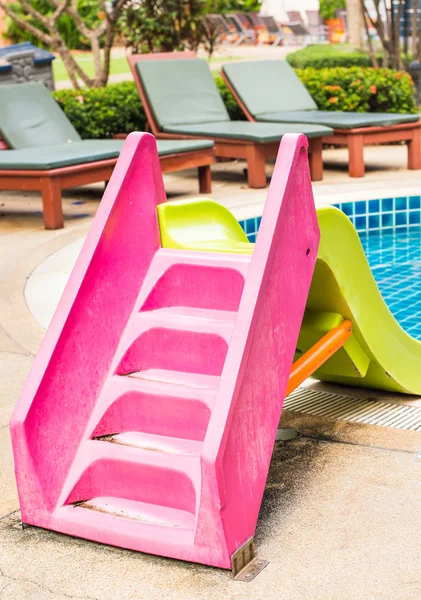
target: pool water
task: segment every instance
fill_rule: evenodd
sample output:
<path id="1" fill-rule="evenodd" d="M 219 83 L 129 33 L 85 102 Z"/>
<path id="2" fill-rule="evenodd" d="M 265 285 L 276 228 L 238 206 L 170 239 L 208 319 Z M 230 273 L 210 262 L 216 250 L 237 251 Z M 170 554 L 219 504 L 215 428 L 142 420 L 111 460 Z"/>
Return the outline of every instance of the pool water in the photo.
<path id="1" fill-rule="evenodd" d="M 360 238 L 374 276 L 381 293 L 390 310 L 405 331 L 415 338 L 421 340 L 421 227 L 410 227 L 384 232 L 359 232 Z"/>

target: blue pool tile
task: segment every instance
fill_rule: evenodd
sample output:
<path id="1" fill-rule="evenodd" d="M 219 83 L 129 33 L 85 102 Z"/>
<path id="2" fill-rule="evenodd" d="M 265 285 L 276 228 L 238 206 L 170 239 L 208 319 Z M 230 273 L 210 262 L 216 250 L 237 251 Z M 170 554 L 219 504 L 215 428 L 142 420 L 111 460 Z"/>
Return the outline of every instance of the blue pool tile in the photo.
<path id="1" fill-rule="evenodd" d="M 405 197 L 399 197 L 394 199 L 395 201 L 395 210 L 401 211 L 407 209 L 407 198 Z"/>
<path id="2" fill-rule="evenodd" d="M 380 215 L 369 215 L 368 224 L 369 229 L 379 229 L 380 225 Z"/>
<path id="3" fill-rule="evenodd" d="M 354 203 L 355 210 L 355 214 L 358 215 L 363 215 L 367 214 L 367 202 L 365 201 L 359 201 Z"/>
<path id="4" fill-rule="evenodd" d="M 257 223 L 257 227 L 256 231 L 258 231 L 259 230 L 262 218 L 260 215 L 259 217 L 257 217 L 256 221 Z"/>
<path id="5" fill-rule="evenodd" d="M 408 224 L 407 223 L 407 213 L 405 212 L 398 212 L 396 213 L 395 214 L 395 222 L 396 226 L 400 226 Z"/>
<path id="6" fill-rule="evenodd" d="M 255 219 L 253 218 L 251 219 L 247 219 L 245 222 L 245 230 L 246 234 L 253 233 L 255 233 Z"/>
<path id="7" fill-rule="evenodd" d="M 409 222 L 411 225 L 414 224 L 420 224 L 421 222 L 421 212 L 419 211 L 414 211 L 409 213 Z"/>
<path id="8" fill-rule="evenodd" d="M 247 236 L 249 240 L 249 242 L 254 243 L 256 242 L 256 234 L 250 234 Z"/>
<path id="9" fill-rule="evenodd" d="M 421 206 L 421 197 L 419 196 L 413 196 L 409 197 L 409 208 L 412 209 L 419 209 Z"/>
<path id="10" fill-rule="evenodd" d="M 381 216 L 381 220 L 382 228 L 388 227 L 392 227 L 393 225 L 393 214 L 382 214 Z"/>
<path id="11" fill-rule="evenodd" d="M 357 231 L 366 230 L 367 226 L 366 216 L 357 216 L 355 219 L 355 224 Z"/>
<path id="12" fill-rule="evenodd" d="M 369 213 L 378 213 L 380 209 L 380 201 L 378 200 L 370 200 L 369 203 Z"/>
<path id="13" fill-rule="evenodd" d="M 393 198 L 385 198 L 387 199 L 382 199 L 381 204 L 382 212 L 391 211 L 393 210 Z"/>
<path id="14" fill-rule="evenodd" d="M 354 203 L 344 203 L 340 205 L 341 210 L 348 216 L 352 216 L 354 213 Z"/>

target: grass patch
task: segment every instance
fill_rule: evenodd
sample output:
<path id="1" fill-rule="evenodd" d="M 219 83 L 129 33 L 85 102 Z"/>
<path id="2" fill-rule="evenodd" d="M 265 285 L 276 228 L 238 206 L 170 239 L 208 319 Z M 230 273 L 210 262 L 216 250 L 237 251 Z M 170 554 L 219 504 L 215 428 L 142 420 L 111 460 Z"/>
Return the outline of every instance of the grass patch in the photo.
<path id="1" fill-rule="evenodd" d="M 76 61 L 91 79 L 94 75 L 94 69 L 92 53 L 86 52 L 87 53 L 73 54 Z M 111 59 L 110 75 L 129 74 L 130 70 L 127 60 L 125 56 L 119 56 Z M 53 66 L 54 78 L 56 82 L 68 81 L 69 79 L 67 72 L 61 59 L 57 58 L 53 61 Z M 208 62 L 211 64 L 216 64 L 224 62 L 228 62 L 237 60 L 241 60 L 241 57 L 232 56 L 234 57 L 212 57 Z"/>
<path id="2" fill-rule="evenodd" d="M 112 75 L 129 73 L 130 71 L 128 63 L 125 57 L 116 57 L 111 59 L 110 74 Z M 80 55 L 76 55 L 75 58 L 78 63 L 88 76 L 92 78 L 94 75 L 94 68 L 92 54 L 90 53 Z M 62 61 L 58 58 L 53 61 L 53 69 L 55 81 L 60 82 L 69 80 L 67 72 Z"/>

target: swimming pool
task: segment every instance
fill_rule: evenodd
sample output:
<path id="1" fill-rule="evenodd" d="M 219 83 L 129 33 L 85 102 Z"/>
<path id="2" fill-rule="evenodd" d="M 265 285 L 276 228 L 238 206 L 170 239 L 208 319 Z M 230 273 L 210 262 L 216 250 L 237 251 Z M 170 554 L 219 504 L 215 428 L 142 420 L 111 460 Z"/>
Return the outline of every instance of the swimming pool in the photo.
<path id="1" fill-rule="evenodd" d="M 357 230 L 374 276 L 381 293 L 391 311 L 405 331 L 415 338 L 421 340 L 421 196 L 415 196 L 377 199 L 334 204 L 350 218 Z M 240 221 L 250 241 L 255 242 L 260 223 L 261 216 Z"/>
<path id="2" fill-rule="evenodd" d="M 421 340 L 421 226 L 388 231 L 370 232 L 359 232 L 360 238 L 374 276 L 381 293 L 391 311 L 400 324 L 411 336 Z"/>

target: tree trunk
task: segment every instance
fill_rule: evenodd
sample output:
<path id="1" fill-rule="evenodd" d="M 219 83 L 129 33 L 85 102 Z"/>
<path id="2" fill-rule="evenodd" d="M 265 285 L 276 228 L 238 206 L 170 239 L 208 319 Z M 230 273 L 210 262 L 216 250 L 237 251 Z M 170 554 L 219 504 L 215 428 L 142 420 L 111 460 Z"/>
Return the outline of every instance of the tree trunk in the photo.
<path id="1" fill-rule="evenodd" d="M 417 52 L 417 37 L 418 29 L 417 25 L 418 9 L 418 4 L 419 6 L 418 0 L 413 0 L 413 13 L 412 17 L 411 38 L 412 42 L 411 47 L 411 51 L 413 59 L 415 59 Z"/>
<path id="2" fill-rule="evenodd" d="M 0 0 L 0 6 L 9 17 L 22 28 L 36 37 L 59 54 L 74 88 L 80 89 L 80 79 L 86 87 L 101 87 L 106 85 L 109 77 L 111 48 L 113 43 L 116 23 L 122 9 L 129 0 L 117 0 L 111 14 L 105 14 L 105 19 L 96 29 L 90 29 L 77 10 L 77 4 L 75 0 L 50 0 L 51 4 L 57 8 L 49 18 L 36 10 L 27 0 L 18 0 L 27 13 L 39 20 L 49 33 L 44 31 L 37 26 L 33 25 L 13 11 L 8 0 Z M 60 16 L 65 12 L 72 18 L 79 32 L 90 41 L 94 63 L 94 79 L 89 77 L 73 57 L 71 52 L 58 31 L 57 22 Z M 101 58 L 100 40 L 105 36 L 104 57 L 103 62 Z M 100 0 L 99 4 L 103 7 L 105 13 L 108 9 L 104 1 Z"/>
<path id="3" fill-rule="evenodd" d="M 53 36 L 53 50 L 57 52 L 60 56 L 74 88 L 80 90 L 80 86 L 78 78 L 80 78 L 86 87 L 92 87 L 93 83 L 73 57 L 70 50 L 60 36 Z"/>
<path id="4" fill-rule="evenodd" d="M 370 59 L 373 67 L 378 68 L 379 66 L 373 47 L 372 41 L 370 37 L 369 30 L 366 13 L 364 5 L 364 0 L 361 0 L 361 10 L 362 10 L 364 26 L 367 39 L 368 50 Z"/>
<path id="5" fill-rule="evenodd" d="M 110 69 L 111 53 L 114 40 L 114 26 L 107 27 L 105 38 L 103 52 L 103 64 L 101 74 L 101 79 L 100 86 L 106 86 L 107 84 Z"/>
<path id="6" fill-rule="evenodd" d="M 99 40 L 95 35 L 92 35 L 90 40 L 93 59 L 94 67 L 94 78 L 93 87 L 101 87 L 102 70 L 101 51 L 100 47 Z"/>
<path id="7" fill-rule="evenodd" d="M 350 44 L 356 48 L 362 49 L 363 45 L 363 35 L 362 35 L 364 27 L 363 16 L 360 0 L 346 0 L 347 21 L 348 27 L 348 39 Z"/>

